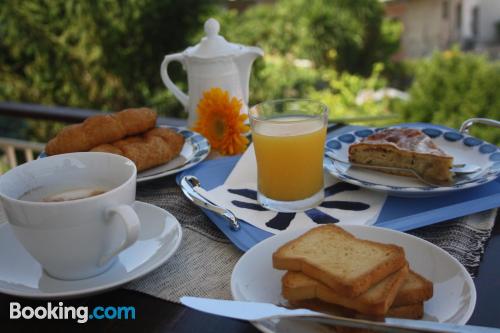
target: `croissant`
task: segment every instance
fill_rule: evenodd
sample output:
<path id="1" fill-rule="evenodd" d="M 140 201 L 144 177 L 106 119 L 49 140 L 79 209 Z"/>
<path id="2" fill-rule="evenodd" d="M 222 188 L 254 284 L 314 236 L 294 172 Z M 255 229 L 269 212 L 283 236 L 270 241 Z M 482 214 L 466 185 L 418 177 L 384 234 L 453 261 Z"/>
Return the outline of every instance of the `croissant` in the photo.
<path id="1" fill-rule="evenodd" d="M 127 109 L 113 114 L 92 116 L 88 118 L 82 123 L 68 126 L 64 128 L 52 139 L 47 144 L 45 150 L 48 155 L 53 155 L 65 153 L 87 151 L 99 145 L 114 142 L 124 138 L 127 136 L 138 134 L 154 127 L 155 126 L 157 117 L 156 112 L 148 108 L 138 108 L 136 109 Z"/>
<path id="2" fill-rule="evenodd" d="M 106 152 L 121 155 L 127 157 L 135 163 L 138 171 L 142 171 L 158 165 L 166 163 L 176 157 L 181 151 L 185 141 L 183 136 L 168 128 L 154 128 L 141 135 L 128 137 L 110 144 L 106 144 L 100 145 L 90 150 L 93 152 Z"/>

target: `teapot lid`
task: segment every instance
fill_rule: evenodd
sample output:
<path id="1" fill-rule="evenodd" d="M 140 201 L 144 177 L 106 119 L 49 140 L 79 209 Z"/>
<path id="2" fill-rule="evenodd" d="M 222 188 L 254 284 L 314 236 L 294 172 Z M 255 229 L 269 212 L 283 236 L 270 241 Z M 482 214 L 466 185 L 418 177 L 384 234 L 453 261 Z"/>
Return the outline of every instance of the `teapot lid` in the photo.
<path id="1" fill-rule="evenodd" d="M 206 21 L 204 25 L 205 37 L 203 37 L 200 43 L 192 47 L 189 47 L 185 52 L 188 56 L 192 56 L 202 58 L 211 58 L 230 55 L 237 54 L 242 50 L 243 46 L 238 44 L 234 44 L 229 42 L 223 37 L 219 35 L 220 25 L 217 19 L 211 18 Z"/>

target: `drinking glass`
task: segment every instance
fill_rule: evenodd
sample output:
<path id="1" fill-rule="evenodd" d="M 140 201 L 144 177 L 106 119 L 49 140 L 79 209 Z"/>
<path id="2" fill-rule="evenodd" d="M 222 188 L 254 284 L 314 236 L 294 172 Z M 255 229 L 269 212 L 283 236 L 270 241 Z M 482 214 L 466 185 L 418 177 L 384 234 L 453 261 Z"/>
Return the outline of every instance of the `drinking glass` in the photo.
<path id="1" fill-rule="evenodd" d="M 304 99 L 282 99 L 284 100 L 267 101 L 252 107 L 249 111 L 249 115 L 257 163 L 258 187 L 258 201 L 263 207 L 280 212 L 293 212 L 302 211 L 319 205 L 324 198 L 323 185 L 323 158 L 328 112 L 326 105 L 316 101 Z"/>

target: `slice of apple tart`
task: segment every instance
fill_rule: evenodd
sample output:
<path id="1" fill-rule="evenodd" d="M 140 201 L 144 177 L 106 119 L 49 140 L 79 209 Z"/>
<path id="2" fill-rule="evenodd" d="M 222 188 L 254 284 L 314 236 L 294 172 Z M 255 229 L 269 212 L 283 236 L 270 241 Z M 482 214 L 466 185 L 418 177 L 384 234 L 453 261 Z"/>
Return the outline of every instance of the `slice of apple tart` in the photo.
<path id="1" fill-rule="evenodd" d="M 443 151 L 424 133 L 418 129 L 404 128 L 393 128 L 381 130 L 363 139 L 359 142 L 350 145 L 349 150 L 349 161 L 355 163 L 373 166 L 381 166 L 411 169 L 418 173 L 422 178 L 432 183 L 443 185 L 448 185 L 452 183 L 453 175 L 450 170 L 453 164 L 453 157 L 447 154 Z M 414 176 L 412 172 L 379 170 L 388 173 L 405 176 Z"/>

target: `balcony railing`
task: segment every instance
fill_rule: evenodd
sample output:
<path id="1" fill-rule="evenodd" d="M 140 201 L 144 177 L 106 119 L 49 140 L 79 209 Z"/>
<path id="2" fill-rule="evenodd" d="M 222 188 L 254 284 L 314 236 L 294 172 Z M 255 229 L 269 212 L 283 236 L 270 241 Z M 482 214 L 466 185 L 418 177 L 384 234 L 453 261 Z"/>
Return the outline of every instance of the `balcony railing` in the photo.
<path id="1" fill-rule="evenodd" d="M 41 143 L 25 141 L 16 139 L 2 138 L 0 136 L 0 149 L 4 151 L 5 155 L 6 163 L 9 168 L 13 168 L 17 166 L 18 162 L 16 152 L 18 150 L 22 151 L 26 162 L 34 160 L 34 153 L 39 153 L 43 150 L 45 145 Z M 1 168 L 0 173 L 1 175 Z"/>
<path id="2" fill-rule="evenodd" d="M 77 123 L 82 121 L 90 116 L 98 114 L 104 114 L 106 113 L 96 110 L 75 108 L 55 106 L 49 106 L 34 104 L 10 102 L 0 102 L 0 115 L 6 116 L 44 120 L 59 121 L 69 123 Z M 187 121 L 179 118 L 160 117 L 158 119 L 158 124 L 162 125 L 185 126 Z"/>
<path id="3" fill-rule="evenodd" d="M 103 114 L 104 112 L 94 110 L 53 106 L 47 106 L 35 104 L 8 102 L 0 102 L 0 116 L 4 116 L 52 121 L 56 121 L 68 123 L 75 123 L 80 122 L 92 115 Z M 0 132 L 0 156 L 3 151 L 3 161 L 0 159 L 0 175 L 2 172 L 2 163 L 4 168 L 13 168 L 19 164 L 19 152 L 25 161 L 30 161 L 34 159 L 36 155 L 44 149 L 45 143 L 26 141 L 17 139 L 5 138 Z M 158 117 L 158 124 L 165 125 L 182 126 L 186 126 L 186 121 L 182 119 L 163 117 Z"/>
<path id="4" fill-rule="evenodd" d="M 12 102 L 0 102 L 0 116 L 4 116 L 51 121 L 55 121 L 69 123 L 78 123 L 91 116 L 98 114 L 105 114 L 105 112 L 95 110 L 65 107 Z M 4 168 L 13 168 L 19 164 L 18 157 L 22 156 L 25 161 L 30 161 L 40 152 L 44 149 L 45 143 L 33 142 L 16 139 L 6 138 L 0 132 L 0 175 L 2 172 L 2 163 Z M 359 117 L 340 119 L 335 119 L 334 123 L 355 123 L 359 124 L 368 122 L 393 121 L 397 120 L 397 116 L 393 115 L 386 116 L 364 117 Z M 163 125 L 182 126 L 186 126 L 186 120 L 177 118 L 163 117 L 158 117 L 158 124 Z M 3 162 L 1 154 L 3 150 Z"/>

